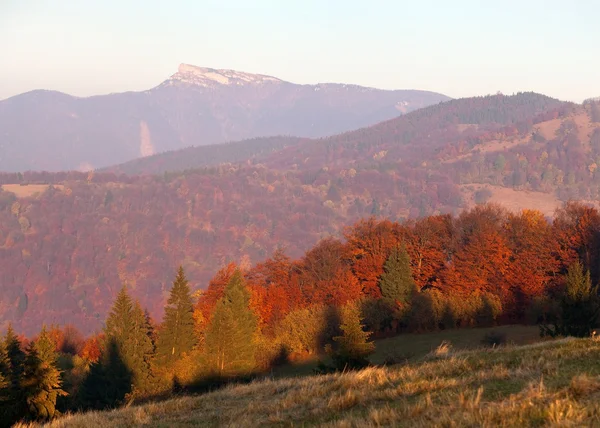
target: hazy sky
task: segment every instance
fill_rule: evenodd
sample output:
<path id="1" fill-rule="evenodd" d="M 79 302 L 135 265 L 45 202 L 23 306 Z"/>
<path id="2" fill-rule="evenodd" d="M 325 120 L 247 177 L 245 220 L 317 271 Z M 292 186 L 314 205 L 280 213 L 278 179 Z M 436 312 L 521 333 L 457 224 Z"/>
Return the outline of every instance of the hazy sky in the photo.
<path id="1" fill-rule="evenodd" d="M 297 83 L 340 82 L 383 88 L 432 90 L 456 97 L 531 90 L 566 100 L 581 101 L 585 98 L 600 95 L 600 0 L 439 1 L 329 0 L 160 0 L 0 0 L 0 99 L 37 88 L 53 89 L 79 96 L 151 88 L 175 72 L 180 63 L 268 74 Z"/>

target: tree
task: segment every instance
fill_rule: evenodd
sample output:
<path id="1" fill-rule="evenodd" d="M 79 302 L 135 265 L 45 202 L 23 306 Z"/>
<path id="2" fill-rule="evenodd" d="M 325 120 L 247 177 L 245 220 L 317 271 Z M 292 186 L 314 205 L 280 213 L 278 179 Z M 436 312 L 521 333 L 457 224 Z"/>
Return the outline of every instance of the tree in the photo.
<path id="1" fill-rule="evenodd" d="M 331 354 L 333 360 L 334 366 L 337 370 L 356 369 L 362 368 L 369 365 L 368 356 L 374 352 L 375 346 L 369 339 L 372 333 L 364 331 L 359 307 L 354 304 L 349 304 L 341 308 L 341 316 L 342 322 L 340 326 L 343 335 L 334 337 L 334 341 L 337 343 L 338 349 Z"/>
<path id="2" fill-rule="evenodd" d="M 249 374 L 255 367 L 256 338 L 257 330 L 257 317 L 250 308 L 250 294 L 245 285 L 241 271 L 237 269 L 229 281 L 225 289 L 224 295 L 218 302 L 211 320 L 210 325 L 206 333 L 206 351 L 211 361 L 213 370 L 220 376 L 231 376 Z"/>
<path id="3" fill-rule="evenodd" d="M 400 246 L 394 247 L 384 266 L 384 272 L 381 277 L 380 284 L 381 293 L 384 298 L 397 302 L 403 305 L 409 303 L 411 296 L 416 290 L 416 285 L 412 275 L 410 263 L 410 258 L 407 252 L 405 244 Z"/>
<path id="4" fill-rule="evenodd" d="M 113 407 L 123 402 L 128 395 L 142 393 L 149 385 L 151 378 L 150 363 L 154 349 L 150 338 L 151 332 L 146 315 L 138 302 L 133 302 L 124 285 L 119 293 L 107 319 L 104 331 L 105 336 L 99 361 L 91 365 L 89 377 L 83 382 L 81 398 L 84 406 L 95 408 Z"/>
<path id="5" fill-rule="evenodd" d="M 51 338 L 44 326 L 37 341 L 33 342 L 29 345 L 24 363 L 24 372 L 21 387 L 27 405 L 28 413 L 27 418 L 32 420 L 45 421 L 52 419 L 60 414 L 56 408 L 56 401 L 59 396 L 63 396 L 68 394 L 62 390 L 61 372 L 57 367 L 57 354 L 55 349 L 56 345 Z"/>
<path id="6" fill-rule="evenodd" d="M 182 267 L 179 267 L 177 275 L 172 287 L 165 311 L 164 320 L 158 335 L 157 346 L 157 359 L 159 363 L 164 365 L 169 366 L 193 349 L 196 343 L 196 337 L 194 325 L 194 309 L 189 286 Z"/>
<path id="7" fill-rule="evenodd" d="M 142 308 L 139 302 L 135 301 L 132 311 L 132 326 L 127 346 L 124 351 L 124 358 L 132 374 L 135 392 L 142 392 L 149 389 L 151 382 L 151 374 L 150 363 L 154 355 L 154 345 L 151 339 L 152 331 L 146 313 Z"/>
<path id="8" fill-rule="evenodd" d="M 566 288 L 561 299 L 560 312 L 553 326 L 541 326 L 541 335 L 561 336 L 589 337 L 593 329 L 597 327 L 600 310 L 600 300 L 598 296 L 598 287 L 593 287 L 591 281 L 589 271 L 584 271 L 583 266 L 580 262 L 576 262 L 569 267 L 565 279 Z"/>
<path id="9" fill-rule="evenodd" d="M 25 355 L 21 348 L 21 343 L 10 324 L 9 325 L 4 339 L 2 355 L 3 362 L 2 367 L 4 381 L 7 385 L 2 394 L 2 402 L 1 421 L 6 421 L 9 426 L 26 415 L 26 409 L 21 388 L 21 382 L 23 378 Z"/>
<path id="10" fill-rule="evenodd" d="M 0 421 L 9 420 L 10 400 L 10 367 L 10 363 L 5 345 L 4 344 L 4 340 L 0 340 Z M 0 426 L 4 426 L 1 422 Z"/>

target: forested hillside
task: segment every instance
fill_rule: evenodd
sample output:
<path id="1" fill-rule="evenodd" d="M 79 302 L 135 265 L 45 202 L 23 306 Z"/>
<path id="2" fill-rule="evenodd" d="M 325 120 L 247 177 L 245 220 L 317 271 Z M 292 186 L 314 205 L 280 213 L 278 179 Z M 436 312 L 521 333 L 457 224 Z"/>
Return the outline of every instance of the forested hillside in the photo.
<path id="1" fill-rule="evenodd" d="M 217 270 L 231 260 L 248 265 L 265 259 L 281 246 L 290 257 L 298 257 L 322 238 L 342 235 L 343 228 L 360 218 L 371 215 L 398 221 L 429 215 L 455 213 L 482 201 L 513 202 L 512 209 L 533 208 L 531 201 L 547 201 L 542 214 L 549 215 L 566 199 L 591 200 L 599 192 L 598 149 L 598 106 L 567 104 L 533 93 L 512 96 L 494 96 L 457 100 L 418 111 L 376 126 L 322 140 L 296 140 L 288 147 L 277 146 L 282 140 L 256 139 L 256 150 L 248 151 L 251 162 L 221 163 L 242 160 L 247 156 L 233 150 L 229 153 L 211 152 L 195 157 L 194 150 L 171 153 L 163 165 L 177 166 L 177 156 L 220 165 L 163 173 L 160 156 L 135 172 L 162 172 L 156 176 L 129 176 L 110 173 L 29 173 L 0 175 L 0 260 L 2 264 L 0 306 L 3 323 L 11 320 L 25 334 L 38 330 L 41 322 L 75 322 L 87 333 L 100 327 L 112 298 L 125 282 L 154 316 L 160 315 L 173 269 L 182 263 L 194 289 L 203 289 Z M 507 201 L 504 189 L 514 192 Z M 181 167 L 195 166 L 193 161 Z"/>

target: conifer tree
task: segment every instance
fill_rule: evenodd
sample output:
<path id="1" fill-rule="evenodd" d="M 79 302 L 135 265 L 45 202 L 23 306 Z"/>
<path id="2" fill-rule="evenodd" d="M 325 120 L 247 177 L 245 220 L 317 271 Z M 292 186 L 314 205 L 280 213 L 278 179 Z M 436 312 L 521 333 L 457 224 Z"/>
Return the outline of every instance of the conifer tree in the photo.
<path id="1" fill-rule="evenodd" d="M 182 267 L 180 266 L 175 280 L 173 284 L 165 311 L 164 320 L 158 335 L 157 346 L 157 359 L 158 363 L 166 366 L 170 366 L 179 359 L 185 353 L 189 353 L 194 347 L 196 343 L 196 339 L 194 319 L 194 309 L 190 289 Z"/>
<path id="2" fill-rule="evenodd" d="M 585 272 L 581 262 L 576 262 L 570 266 L 565 277 L 565 282 L 566 288 L 560 303 L 560 313 L 553 326 L 541 326 L 541 330 L 542 336 L 546 335 L 551 336 L 564 336 L 589 337 L 593 329 L 598 326 L 600 311 L 600 299 L 598 295 L 598 287 L 593 287 L 592 285 L 589 271 Z"/>
<path id="3" fill-rule="evenodd" d="M 233 275 L 225 288 L 224 295 L 218 302 L 213 314 L 209 327 L 206 333 L 206 351 L 212 363 L 212 367 L 219 376 L 230 376 L 248 374 L 254 369 L 256 364 L 255 355 L 256 349 L 257 317 L 249 306 L 250 300 L 250 295 L 245 285 L 242 273 L 238 268 Z"/>
<path id="4" fill-rule="evenodd" d="M 333 338 L 339 348 L 331 354 L 336 370 L 355 369 L 366 367 L 369 363 L 368 356 L 374 352 L 375 346 L 369 339 L 372 333 L 364 331 L 359 307 L 355 304 L 349 304 L 341 308 L 341 317 L 342 321 L 340 327 L 342 335 Z"/>
<path id="5" fill-rule="evenodd" d="M 50 337 L 45 327 L 44 327 L 37 341 L 31 343 L 28 348 L 24 364 L 24 372 L 21 384 L 21 387 L 28 410 L 27 419 L 41 421 L 46 421 L 51 419 L 60 414 L 56 408 L 57 397 L 67 395 L 62 389 L 61 373 L 56 364 L 58 355 L 55 350 L 55 344 Z"/>
<path id="6" fill-rule="evenodd" d="M 148 387 L 151 380 L 150 361 L 154 352 L 148 318 L 138 302 L 133 302 L 124 286 L 119 293 L 107 319 L 104 331 L 105 335 L 101 357 L 99 361 L 91 366 L 89 374 L 82 386 L 80 399 L 83 406 L 95 408 L 113 407 L 123 402 L 128 394 L 142 392 Z"/>
<path id="7" fill-rule="evenodd" d="M 2 421 L 8 421 L 8 426 L 26 416 L 26 410 L 23 392 L 21 389 L 21 382 L 23 378 L 25 354 L 21 348 L 21 343 L 10 324 L 9 325 L 4 339 L 5 367 L 6 374 L 4 376 L 7 383 L 7 388 L 3 396 L 4 401 L 3 404 Z"/>
<path id="8" fill-rule="evenodd" d="M 146 314 L 137 300 L 133 307 L 131 317 L 132 325 L 127 345 L 124 351 L 124 354 L 133 376 L 133 383 L 136 389 L 140 391 L 146 390 L 150 387 L 151 381 L 151 377 L 150 362 L 154 355 L 154 346 L 151 339 L 152 331 Z"/>
<path id="9" fill-rule="evenodd" d="M 10 363 L 5 345 L 3 339 L 0 339 L 0 421 L 8 421 L 10 414 L 9 410 L 10 402 Z M 0 427 L 5 425 L 0 422 Z"/>
<path id="10" fill-rule="evenodd" d="M 384 272 L 380 280 L 380 287 L 383 297 L 389 300 L 405 304 L 410 302 L 412 296 L 416 289 L 416 285 L 414 281 L 410 264 L 410 258 L 405 247 L 404 243 L 402 246 L 393 248 L 384 266 Z"/>

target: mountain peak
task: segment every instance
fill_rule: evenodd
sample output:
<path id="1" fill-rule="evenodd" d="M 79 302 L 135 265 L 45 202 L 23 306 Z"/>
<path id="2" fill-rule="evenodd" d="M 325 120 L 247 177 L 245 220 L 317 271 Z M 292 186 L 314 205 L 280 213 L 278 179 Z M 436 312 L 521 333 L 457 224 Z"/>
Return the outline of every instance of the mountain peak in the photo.
<path id="1" fill-rule="evenodd" d="M 178 81 L 199 86 L 210 87 L 217 85 L 252 85 L 263 84 L 269 82 L 282 82 L 281 80 L 271 76 L 241 72 L 227 69 L 216 69 L 181 63 L 178 68 L 178 72 L 171 76 L 170 82 Z"/>

